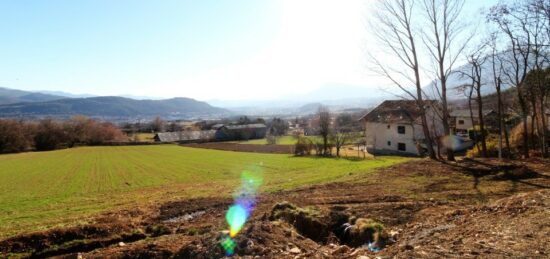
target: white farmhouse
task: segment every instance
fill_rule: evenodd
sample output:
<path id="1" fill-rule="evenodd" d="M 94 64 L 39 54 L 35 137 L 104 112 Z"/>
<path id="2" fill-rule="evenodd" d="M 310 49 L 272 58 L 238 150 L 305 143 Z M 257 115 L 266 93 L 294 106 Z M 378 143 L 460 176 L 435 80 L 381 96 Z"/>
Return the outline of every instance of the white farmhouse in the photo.
<path id="1" fill-rule="evenodd" d="M 424 135 L 421 122 L 421 114 L 418 108 L 416 101 L 410 100 L 386 100 L 381 104 L 362 118 L 365 123 L 365 133 L 367 145 L 367 151 L 372 154 L 391 154 L 415 156 L 421 155 L 427 152 Z M 433 139 L 437 139 L 437 136 L 441 136 L 443 131 L 440 117 L 436 113 L 437 102 L 430 100 L 425 102 L 426 113 L 429 126 Z"/>

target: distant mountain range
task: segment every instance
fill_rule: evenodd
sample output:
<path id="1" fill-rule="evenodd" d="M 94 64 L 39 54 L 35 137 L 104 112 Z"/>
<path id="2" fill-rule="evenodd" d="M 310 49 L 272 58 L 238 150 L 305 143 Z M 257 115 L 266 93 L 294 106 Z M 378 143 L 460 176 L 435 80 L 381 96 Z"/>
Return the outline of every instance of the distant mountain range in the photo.
<path id="1" fill-rule="evenodd" d="M 468 93 L 464 93 L 460 88 L 466 85 L 471 85 L 473 80 L 464 74 L 470 74 L 472 70 L 472 64 L 465 64 L 454 69 L 447 79 L 447 83 L 448 89 L 447 96 L 449 100 L 454 101 L 463 99 L 467 99 Z M 492 63 L 488 60 L 481 65 L 481 81 L 482 85 L 481 90 L 481 95 L 483 96 L 492 94 L 496 92 L 494 81 L 494 75 L 492 69 Z M 441 88 L 434 82 L 433 81 L 422 89 L 428 97 L 438 99 L 439 95 L 436 89 Z M 504 78 L 500 88 L 504 91 L 512 87 Z M 501 57 L 505 58 L 506 53 L 500 53 Z M 512 67 L 503 68 L 511 71 Z"/>
<path id="2" fill-rule="evenodd" d="M 78 114 L 115 120 L 123 120 L 145 118 L 160 116 L 167 119 L 216 118 L 234 115 L 267 116 L 298 116 L 312 114 L 318 110 L 319 106 L 323 105 L 336 112 L 352 109 L 363 109 L 372 108 L 387 99 L 395 99 L 402 92 L 391 93 L 374 87 L 340 84 L 328 84 L 320 88 L 306 93 L 282 96 L 268 100 L 240 100 L 236 101 L 220 100 L 212 100 L 204 102 L 188 98 L 161 99 L 142 96 L 100 97 L 87 94 L 80 95 L 57 91 L 47 91 L 31 92 L 0 87 L 0 117 L 68 117 Z M 466 64 L 457 68 L 448 79 L 448 98 L 452 101 L 464 100 L 466 96 L 456 89 L 466 84 L 471 84 L 471 80 L 467 77 L 461 75 L 460 71 L 470 71 L 470 65 Z M 493 76 L 490 67 L 490 63 L 486 62 L 483 66 L 483 80 L 482 94 L 487 95 L 495 92 L 492 80 Z M 437 85 L 433 82 L 422 88 L 429 98 L 439 99 L 436 89 Z M 503 84 L 503 90 L 511 87 Z"/>
<path id="3" fill-rule="evenodd" d="M 83 115 L 93 117 L 98 117 L 111 120 L 120 120 L 144 118 L 148 118 L 159 116 L 168 119 L 216 118 L 229 115 L 232 113 L 225 109 L 212 106 L 207 103 L 188 98 L 176 98 L 161 100 L 138 100 L 121 97 L 99 97 L 77 98 L 69 98 L 62 96 L 16 90 L 4 88 L 0 88 L 0 117 L 34 118 L 47 117 L 49 116 L 62 118 L 77 115 Z"/>
<path id="4" fill-rule="evenodd" d="M 356 85 L 342 84 L 328 84 L 306 93 L 302 93 L 291 95 L 286 95 L 268 100 L 237 100 L 233 101 L 221 100 L 209 100 L 208 103 L 216 106 L 225 108 L 240 114 L 255 116 L 284 116 L 288 115 L 297 116 L 315 113 L 320 105 L 326 106 L 333 111 L 342 111 L 356 108 L 363 109 L 376 106 L 384 100 L 390 98 L 396 97 L 376 87 L 368 87 Z"/>
<path id="5" fill-rule="evenodd" d="M 97 97 L 97 95 L 87 94 L 76 94 L 60 91 L 52 91 L 43 90 L 37 92 L 39 93 L 58 96 L 69 98 L 84 98 L 93 97 Z"/>
<path id="6" fill-rule="evenodd" d="M 5 104 L 10 104 L 24 102 L 36 102 L 49 101 L 61 99 L 65 98 L 65 97 L 57 95 L 43 93 L 37 92 L 31 92 L 19 90 L 0 87 L 0 105 Z"/>

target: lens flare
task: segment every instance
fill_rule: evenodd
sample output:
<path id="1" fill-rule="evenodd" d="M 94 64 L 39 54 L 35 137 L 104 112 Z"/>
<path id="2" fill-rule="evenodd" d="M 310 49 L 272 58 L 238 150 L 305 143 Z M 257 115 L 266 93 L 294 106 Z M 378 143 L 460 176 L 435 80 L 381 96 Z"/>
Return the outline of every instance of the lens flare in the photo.
<path id="1" fill-rule="evenodd" d="M 240 231 L 242 227 L 246 221 L 247 217 L 248 217 L 247 212 L 241 205 L 237 204 L 230 207 L 226 215 L 226 220 L 230 227 L 230 237 L 235 237 Z"/>
<path id="2" fill-rule="evenodd" d="M 226 255 L 229 256 L 233 255 L 236 244 L 234 240 L 231 237 L 227 236 L 222 239 L 221 244 L 225 251 L 226 251 Z"/>
<path id="3" fill-rule="evenodd" d="M 381 250 L 377 245 L 376 247 L 373 243 L 369 242 L 367 246 L 368 250 L 375 253 L 380 251 Z"/>
<path id="4" fill-rule="evenodd" d="M 452 135 L 453 136 L 444 136 L 441 140 L 442 143 L 444 147 L 449 148 L 450 148 L 453 150 L 459 150 L 462 146 L 462 141 L 460 137 Z"/>
<path id="5" fill-rule="evenodd" d="M 244 225 L 251 214 L 256 205 L 257 190 L 262 182 L 261 173 L 258 171 L 243 171 L 241 175 L 241 187 L 233 194 L 234 204 L 230 206 L 226 214 L 226 220 L 229 226 L 229 236 L 224 237 L 221 242 L 221 245 L 225 251 L 227 256 L 233 255 L 235 247 L 235 238 L 241 230 Z"/>

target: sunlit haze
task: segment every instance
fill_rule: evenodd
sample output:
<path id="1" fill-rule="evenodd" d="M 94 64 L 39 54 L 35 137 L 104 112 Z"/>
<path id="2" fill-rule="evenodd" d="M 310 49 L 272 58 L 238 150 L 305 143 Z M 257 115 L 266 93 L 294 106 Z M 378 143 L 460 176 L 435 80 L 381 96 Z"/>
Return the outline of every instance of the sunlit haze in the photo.
<path id="1" fill-rule="evenodd" d="M 239 0 L 235 1 L 17 1 L 5 1 L 0 4 L 0 72 L 0 86 L 25 90 L 43 90 L 100 95 L 129 95 L 159 97 L 184 96 L 204 100 L 274 99 L 281 96 L 304 93 L 329 85 L 333 86 L 344 85 L 364 88 L 366 97 L 389 83 L 368 71 L 365 51 L 376 51 L 376 45 L 368 33 L 367 19 L 372 11 L 372 1 L 349 0 L 345 1 L 267 1 Z M 466 11 L 471 13 L 496 1 L 467 1 Z"/>

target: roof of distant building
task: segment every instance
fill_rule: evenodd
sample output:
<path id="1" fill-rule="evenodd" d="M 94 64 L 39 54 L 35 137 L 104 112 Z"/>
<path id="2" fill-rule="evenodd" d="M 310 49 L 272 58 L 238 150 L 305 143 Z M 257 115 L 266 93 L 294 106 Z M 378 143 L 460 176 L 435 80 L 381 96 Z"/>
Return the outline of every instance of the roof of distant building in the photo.
<path id="1" fill-rule="evenodd" d="M 257 124 L 253 124 L 235 125 L 229 125 L 223 126 L 226 128 L 230 130 L 245 129 L 255 128 L 259 129 L 260 128 L 266 128 L 268 127 L 264 124 L 258 123 Z"/>
<path id="2" fill-rule="evenodd" d="M 470 117 L 471 115 L 471 113 L 469 109 L 459 109 L 457 110 L 453 110 L 450 114 L 451 117 Z M 488 115 L 494 112 L 493 110 L 484 110 L 482 111 L 484 116 Z M 479 117 L 477 109 L 476 110 L 472 110 L 473 116 L 474 117 L 476 118 Z"/>
<path id="3" fill-rule="evenodd" d="M 416 121 L 420 118 L 421 113 L 415 100 L 386 100 L 381 104 L 361 118 L 361 120 L 365 120 L 369 122 L 390 123 L 408 123 Z M 434 100 L 427 100 L 423 102 L 428 106 L 432 106 L 438 103 Z"/>
<path id="4" fill-rule="evenodd" d="M 189 131 L 171 132 L 167 132 L 159 133 L 155 134 L 158 136 L 159 141 L 164 142 L 171 142 L 188 141 L 199 140 L 210 139 L 214 138 L 216 131 L 214 130 L 208 130 L 204 131 Z"/>

